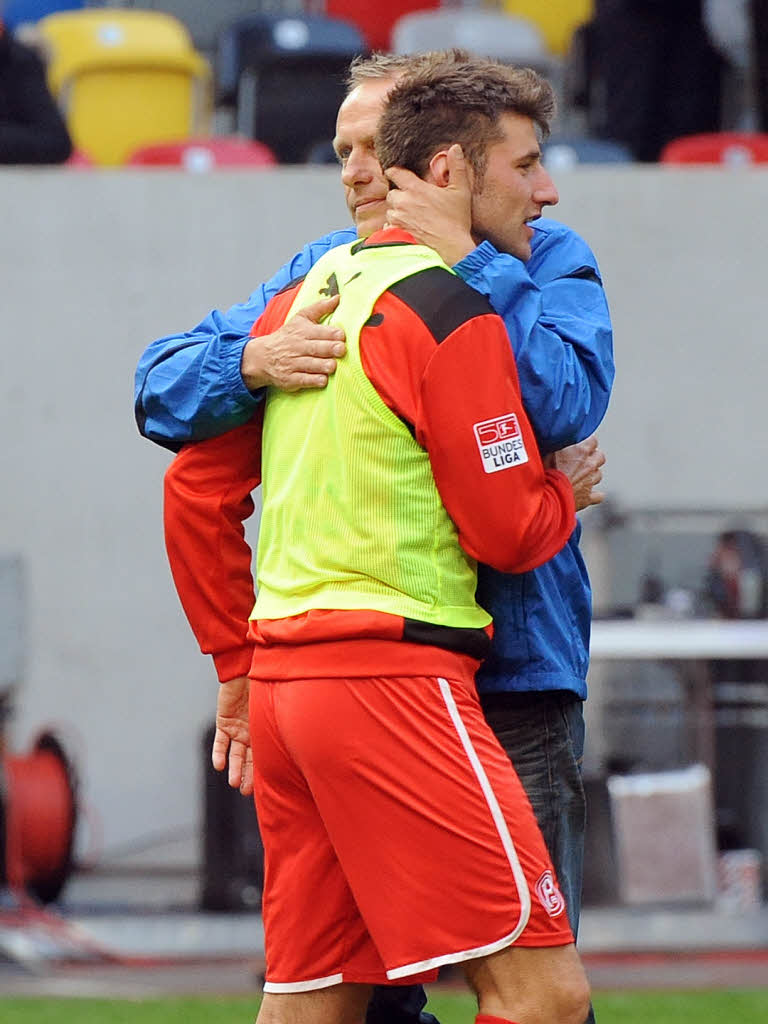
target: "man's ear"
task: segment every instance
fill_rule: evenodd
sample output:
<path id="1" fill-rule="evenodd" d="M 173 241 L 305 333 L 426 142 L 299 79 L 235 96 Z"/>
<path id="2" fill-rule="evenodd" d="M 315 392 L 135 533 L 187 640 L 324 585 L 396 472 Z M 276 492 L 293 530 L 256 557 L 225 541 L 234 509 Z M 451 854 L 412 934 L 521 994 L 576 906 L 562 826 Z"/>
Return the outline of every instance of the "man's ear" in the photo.
<path id="1" fill-rule="evenodd" d="M 425 180 L 440 187 L 446 187 L 449 183 L 450 176 L 448 164 L 447 149 L 443 149 L 434 154 L 429 163 L 426 175 Z"/>

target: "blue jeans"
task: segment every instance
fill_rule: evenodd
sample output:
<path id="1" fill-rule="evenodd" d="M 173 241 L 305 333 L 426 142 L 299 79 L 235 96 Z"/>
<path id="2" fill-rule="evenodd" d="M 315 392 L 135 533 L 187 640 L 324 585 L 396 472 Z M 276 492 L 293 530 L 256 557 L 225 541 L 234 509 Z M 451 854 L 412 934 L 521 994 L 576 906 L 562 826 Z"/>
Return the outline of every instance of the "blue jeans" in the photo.
<path id="1" fill-rule="evenodd" d="M 509 756 L 527 793 L 552 860 L 566 904 L 570 925 L 576 936 L 580 916 L 585 822 L 585 800 L 581 771 L 584 743 L 584 720 L 581 700 L 571 691 L 538 691 L 529 693 L 487 694 L 480 697 L 486 719 Z M 365 1024 L 431 1024 L 436 1019 L 421 1011 L 427 999 L 419 986 L 375 987 Z M 586 1024 L 595 1024 L 591 1009 Z"/>
<path id="2" fill-rule="evenodd" d="M 581 773 L 585 727 L 581 700 L 569 691 L 539 691 L 530 693 L 488 694 L 480 697 L 486 719 L 510 758 L 528 796 L 554 866 L 566 905 L 571 928 L 576 936 L 580 916 L 585 822 L 585 797 Z"/>

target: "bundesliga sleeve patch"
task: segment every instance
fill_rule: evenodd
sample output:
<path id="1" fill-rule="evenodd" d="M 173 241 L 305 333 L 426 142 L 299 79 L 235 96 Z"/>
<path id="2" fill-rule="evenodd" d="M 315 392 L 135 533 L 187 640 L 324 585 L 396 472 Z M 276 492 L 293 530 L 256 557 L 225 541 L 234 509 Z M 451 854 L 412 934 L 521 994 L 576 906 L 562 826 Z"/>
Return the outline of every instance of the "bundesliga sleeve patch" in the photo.
<path id="1" fill-rule="evenodd" d="M 523 464 L 529 461 L 516 415 L 510 412 L 506 415 L 474 424 L 473 428 L 485 472 L 493 473 Z"/>

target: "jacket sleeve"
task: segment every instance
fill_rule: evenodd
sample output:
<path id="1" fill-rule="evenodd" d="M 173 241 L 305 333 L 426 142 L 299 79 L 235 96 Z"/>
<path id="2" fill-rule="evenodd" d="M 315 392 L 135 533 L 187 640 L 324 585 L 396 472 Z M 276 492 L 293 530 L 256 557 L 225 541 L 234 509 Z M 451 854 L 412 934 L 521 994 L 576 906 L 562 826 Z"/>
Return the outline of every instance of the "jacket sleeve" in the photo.
<path id="1" fill-rule="evenodd" d="M 243 522 L 255 511 L 251 493 L 261 483 L 261 447 L 264 406 L 261 402 L 251 420 L 219 436 L 183 448 L 166 471 L 164 485 L 164 519 L 166 548 L 174 582 L 187 618 L 203 652 L 212 654 L 219 678 L 222 682 L 248 674 L 254 644 L 248 639 L 249 620 L 255 601 L 251 551 L 245 537 Z M 296 292 L 287 290 L 270 302 L 252 330 L 268 333 L 282 322 Z"/>
<path id="2" fill-rule="evenodd" d="M 174 581 L 182 606 L 202 652 L 212 655 L 221 682 L 248 674 L 254 645 L 248 640 L 249 618 L 255 601 L 251 550 L 245 538 L 243 522 L 255 511 L 251 493 L 260 483 L 262 414 L 260 408 L 250 421 L 218 437 L 184 447 L 169 466 L 164 478 L 164 522 L 166 549 Z"/>
<path id="3" fill-rule="evenodd" d="M 605 413 L 614 376 L 611 321 L 598 267 L 592 251 L 575 232 L 563 225 L 548 221 L 546 231 L 538 227 L 530 260 L 526 264 L 510 255 L 499 252 L 486 240 L 454 268 L 465 281 L 488 298 L 504 320 L 514 351 L 525 405 L 542 452 L 549 453 L 583 439 L 596 431 Z"/>
<path id="4" fill-rule="evenodd" d="M 189 332 L 163 337 L 151 343 L 140 358 L 135 376 L 135 414 L 138 428 L 142 436 L 177 452 L 183 444 L 218 435 L 250 419 L 261 398 L 261 392 L 250 392 L 244 384 L 240 371 L 242 352 L 254 321 L 261 315 L 270 299 L 292 280 L 307 273 L 311 266 L 328 250 L 356 237 L 352 228 L 332 233 L 308 245 L 291 259 L 268 281 L 255 290 L 246 302 L 234 306 L 225 312 L 215 310 Z"/>
<path id="5" fill-rule="evenodd" d="M 537 449 L 536 440 L 522 404 L 514 359 L 502 320 L 490 313 L 467 321 L 438 345 L 422 376 L 416 422 L 416 439 L 428 450 L 435 480 L 443 501 L 458 530 L 461 545 L 470 556 L 501 571 L 520 573 L 545 563 L 563 547 L 575 526 L 575 504 L 570 483 L 562 473 L 544 468 Z"/>

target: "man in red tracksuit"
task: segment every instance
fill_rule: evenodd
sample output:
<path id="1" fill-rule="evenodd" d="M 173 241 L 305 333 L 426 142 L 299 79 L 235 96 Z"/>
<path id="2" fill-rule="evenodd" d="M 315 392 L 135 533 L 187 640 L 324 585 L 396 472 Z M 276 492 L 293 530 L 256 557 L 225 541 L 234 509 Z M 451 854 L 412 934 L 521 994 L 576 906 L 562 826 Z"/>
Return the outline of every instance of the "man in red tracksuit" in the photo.
<path id="1" fill-rule="evenodd" d="M 475 559 L 518 573 L 542 563 L 563 546 L 600 470 L 593 456 L 578 454 L 568 476 L 543 468 L 522 403 L 505 326 L 487 303 L 407 234 L 390 229 L 328 254 L 302 283 L 274 298 L 253 331 L 272 333 L 296 307 L 338 293 L 336 316 L 346 331 L 348 353 L 325 392 L 270 393 L 265 416 L 224 436 L 183 450 L 166 476 L 167 545 L 177 587 L 202 649 L 213 654 L 222 684 L 218 721 L 223 740 L 253 749 L 254 788 L 266 853 L 264 908 L 268 975 L 259 1022 L 355 1021 L 372 984 L 431 975 L 441 964 L 460 963 L 478 995 L 481 1023 L 516 1020 L 582 1024 L 589 996 L 551 865 L 525 793 L 479 708 L 472 677 L 487 648 L 490 618 L 474 601 Z M 478 61 L 460 68 L 436 64 L 395 87 L 381 126 L 382 145 L 397 148 L 398 126 L 415 99 L 435 103 L 430 122 L 446 115 L 446 144 L 428 156 L 428 174 L 440 184 L 450 142 L 461 141 L 478 181 L 478 210 L 488 213 L 497 178 L 509 164 L 525 164 L 532 197 L 540 167 L 535 113 L 545 91 L 538 76 Z M 263 471 L 264 492 L 259 555 L 259 593 L 254 612 L 249 552 L 241 530 Z M 242 729 L 250 674 L 250 738 Z M 469 127 L 463 134 L 454 117 L 458 109 Z"/>

